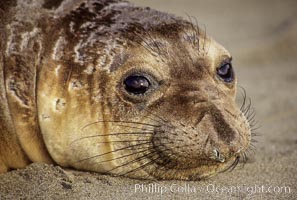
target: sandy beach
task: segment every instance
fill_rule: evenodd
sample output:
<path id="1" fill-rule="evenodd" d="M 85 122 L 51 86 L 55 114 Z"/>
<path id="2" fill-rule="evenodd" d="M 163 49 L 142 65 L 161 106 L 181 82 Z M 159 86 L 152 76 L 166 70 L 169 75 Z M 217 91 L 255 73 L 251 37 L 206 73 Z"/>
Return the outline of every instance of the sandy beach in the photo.
<path id="1" fill-rule="evenodd" d="M 248 162 L 244 166 L 240 164 L 234 171 L 220 174 L 207 180 L 199 181 L 145 181 L 78 171 L 42 164 L 33 164 L 24 169 L 16 170 L 0 175 L 0 200 L 9 199 L 144 199 L 280 199 L 297 199 L 297 45 L 297 0 L 264 0 L 260 1 L 252 0 L 248 1 L 244 0 L 187 0 L 183 1 L 175 0 L 132 0 L 136 5 L 147 6 L 187 18 L 187 15 L 196 17 L 200 26 L 206 28 L 207 33 L 229 50 L 233 57 L 233 65 L 239 80 L 238 85 L 244 88 L 252 101 L 252 105 L 257 114 L 256 118 L 260 126 L 257 132 L 261 135 L 254 138 L 258 142 L 252 142 L 256 147 L 255 151 L 250 153 Z M 239 91 L 238 104 L 242 101 Z"/>

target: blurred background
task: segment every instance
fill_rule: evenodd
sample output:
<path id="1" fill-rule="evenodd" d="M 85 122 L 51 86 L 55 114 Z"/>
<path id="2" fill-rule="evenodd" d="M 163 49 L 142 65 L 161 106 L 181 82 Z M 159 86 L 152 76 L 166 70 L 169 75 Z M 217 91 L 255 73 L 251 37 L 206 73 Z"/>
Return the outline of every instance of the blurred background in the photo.
<path id="1" fill-rule="evenodd" d="M 297 0 L 251 0 L 247 1 L 243 0 L 187 0 L 183 1 L 177 0 L 130 0 L 135 4 L 143 6 L 148 6 L 163 11 L 176 14 L 187 19 L 187 15 L 196 17 L 199 24 L 203 29 L 205 25 L 207 32 L 228 49 L 230 50 L 236 60 L 247 54 L 256 51 L 270 51 L 274 50 L 279 51 L 284 51 L 281 55 L 287 58 L 296 54 L 297 49 L 296 44 L 297 43 L 296 36 Z M 275 47 L 280 49 L 272 49 Z"/>

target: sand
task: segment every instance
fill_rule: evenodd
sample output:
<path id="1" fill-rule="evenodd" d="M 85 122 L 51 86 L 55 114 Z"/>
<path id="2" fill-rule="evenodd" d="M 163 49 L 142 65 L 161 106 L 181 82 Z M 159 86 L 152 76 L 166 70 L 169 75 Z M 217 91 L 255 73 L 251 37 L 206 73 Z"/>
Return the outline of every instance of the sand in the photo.
<path id="1" fill-rule="evenodd" d="M 205 25 L 207 32 L 226 47 L 232 53 L 237 75 L 239 79 L 239 85 L 245 88 L 257 113 L 256 117 L 262 127 L 257 131 L 262 135 L 254 139 L 257 140 L 255 153 L 250 154 L 249 162 L 243 166 L 241 165 L 231 172 L 224 173 L 203 181 L 146 181 L 107 176 L 94 173 L 83 172 L 42 164 L 33 164 L 24 169 L 12 171 L 8 173 L 0 175 L 0 199 L 137 199 L 275 199 L 297 199 L 297 82 L 297 0 L 264 0 L 260 1 L 232 0 L 211 0 L 207 1 L 187 0 L 183 1 L 177 0 L 133 0 L 136 4 L 148 6 L 173 13 L 182 16 L 190 15 L 195 16 L 202 27 Z"/>

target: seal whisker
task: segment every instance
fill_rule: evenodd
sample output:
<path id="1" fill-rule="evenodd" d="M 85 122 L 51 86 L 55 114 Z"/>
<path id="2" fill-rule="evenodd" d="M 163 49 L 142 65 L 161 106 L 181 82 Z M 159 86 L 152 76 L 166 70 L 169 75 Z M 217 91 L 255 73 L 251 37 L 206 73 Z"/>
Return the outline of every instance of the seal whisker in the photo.
<path id="1" fill-rule="evenodd" d="M 252 103 L 251 98 L 248 98 L 247 95 L 246 90 L 241 86 L 238 87 L 242 90 L 242 96 L 243 100 L 242 104 L 240 108 L 240 110 L 246 118 L 249 124 L 252 137 L 258 135 L 253 132 L 257 130 L 261 127 L 258 123 L 255 118 L 256 118 L 256 112 L 254 108 L 252 107 Z M 248 99 L 248 104 L 246 100 L 246 99 Z"/>
<path id="2" fill-rule="evenodd" d="M 142 40 L 141 41 L 145 43 L 145 47 L 143 44 L 140 43 L 142 42 L 139 42 L 141 45 L 143 47 L 149 51 L 150 53 L 150 54 L 154 55 L 154 53 L 152 52 L 158 53 L 156 52 L 155 52 L 153 48 L 149 45 L 147 41 L 140 37 L 138 37 Z"/>
<path id="3" fill-rule="evenodd" d="M 248 106 L 247 104 L 246 108 L 244 108 L 243 112 L 246 117 L 248 113 L 251 108 L 252 102 L 251 103 L 251 98 L 248 98 Z"/>
<path id="4" fill-rule="evenodd" d="M 195 21 L 195 26 L 196 24 L 195 28 L 196 26 L 195 31 L 196 29 L 196 35 L 198 42 L 198 53 L 200 53 L 200 34 L 201 34 L 198 21 L 196 17 L 193 17 Z"/>
<path id="5" fill-rule="evenodd" d="M 106 160 L 98 162 L 95 162 L 98 164 L 112 161 L 116 160 L 130 156 L 131 156 L 141 153 L 148 151 L 154 148 L 152 147 L 148 147 L 150 148 L 145 147 L 145 150 L 140 151 L 136 152 L 134 152 L 130 154 L 125 155 L 111 159 Z"/>
<path id="6" fill-rule="evenodd" d="M 109 172 L 111 172 L 115 170 L 130 164 L 132 164 L 136 162 L 138 162 L 147 158 L 150 158 L 156 155 L 158 156 L 157 158 L 150 161 L 150 163 L 152 163 L 159 159 L 160 157 L 160 156 L 157 151 L 156 152 L 153 148 L 153 151 L 149 153 L 142 155 L 141 156 L 136 158 L 133 160 L 127 162 L 108 171 Z M 139 166 L 141 167 L 137 167 L 137 168 L 127 172 L 124 174 L 120 174 L 118 175 L 123 176 L 127 174 L 132 172 L 133 171 L 140 169 L 144 167 L 144 165 Z M 168 150 L 163 151 L 165 152 Z"/>
<path id="7" fill-rule="evenodd" d="M 252 143 L 250 143 L 250 147 L 256 149 L 256 146 Z"/>
<path id="8" fill-rule="evenodd" d="M 148 132 L 121 132 L 117 133 L 105 134 L 100 134 L 87 136 L 76 139 L 69 144 L 71 145 L 76 142 L 80 140 L 93 138 L 98 137 L 112 136 L 125 135 L 143 135 L 147 134 L 151 135 L 155 132 L 151 132 L 152 131 Z"/>
<path id="9" fill-rule="evenodd" d="M 141 40 L 139 41 L 135 40 L 131 40 L 131 42 L 134 42 L 140 46 L 141 46 L 151 54 L 151 49 L 148 49 L 150 48 L 146 46 L 148 45 L 143 45 L 141 42 L 142 40 L 143 39 L 138 36 L 138 33 L 134 32 L 135 38 Z"/>
<path id="10" fill-rule="evenodd" d="M 207 55 L 205 51 L 206 45 L 206 36 L 207 38 L 206 33 L 206 28 L 205 24 L 203 24 L 204 30 L 203 44 L 202 49 L 203 52 L 203 56 Z"/>
<path id="11" fill-rule="evenodd" d="M 148 129 L 144 127 L 138 127 L 126 125 L 118 124 L 113 125 L 115 126 L 124 127 L 134 129 L 146 131 L 150 132 L 154 132 L 154 130 L 152 129 Z"/>
<path id="12" fill-rule="evenodd" d="M 256 147 L 254 147 L 250 146 L 246 151 L 248 154 L 249 152 L 250 154 L 251 150 L 254 155 L 256 152 Z"/>
<path id="13" fill-rule="evenodd" d="M 97 144 L 104 143 L 102 144 L 107 143 L 128 143 L 135 142 L 139 142 L 150 141 L 148 140 L 116 140 L 112 141 L 98 141 L 94 142 Z"/>
<path id="14" fill-rule="evenodd" d="M 161 127 L 158 125 L 151 124 L 138 122 L 128 121 L 121 121 L 105 120 L 99 120 L 94 122 L 93 122 L 82 127 L 81 130 L 85 129 L 86 128 L 95 124 L 102 123 L 107 123 L 105 122 L 114 123 L 123 123 L 132 124 L 136 124 L 148 126 L 153 127 Z"/>
<path id="15" fill-rule="evenodd" d="M 151 151 L 153 152 L 148 153 L 136 158 L 136 159 L 126 162 L 124 164 L 117 166 L 107 172 L 109 173 L 115 170 L 130 164 L 132 164 L 138 161 L 140 161 L 147 158 L 151 155 L 158 155 L 156 151 Z"/>
<path id="16" fill-rule="evenodd" d="M 143 116 L 143 118 L 146 118 L 152 120 L 152 121 L 157 123 L 159 124 L 163 124 L 165 123 L 160 121 L 156 119 L 155 119 L 152 117 L 145 115 L 147 116 Z M 150 112 L 150 114 L 151 114 L 151 113 Z"/>
<path id="17" fill-rule="evenodd" d="M 260 127 L 259 123 L 258 125 L 258 120 L 257 122 L 255 118 L 252 120 L 248 120 L 249 123 L 251 127 L 255 127 L 256 126 Z"/>
<path id="18" fill-rule="evenodd" d="M 71 65 L 70 69 L 66 78 L 64 81 L 64 87 L 66 87 L 70 80 L 72 76 L 73 72 L 73 65 Z"/>
<path id="19" fill-rule="evenodd" d="M 156 54 L 162 55 L 164 54 L 160 52 L 159 45 L 156 46 L 157 50 L 156 52 L 155 48 L 150 45 L 148 41 L 147 41 L 136 32 L 134 32 L 134 38 L 136 38 L 139 40 L 131 40 L 132 42 L 136 42 L 136 43 L 144 48 L 151 54 L 154 56 L 154 52 Z M 150 37 L 149 31 L 152 31 L 150 30 L 146 31 L 142 30 L 144 34 L 151 39 L 153 44 L 156 45 L 156 43 L 151 36 Z M 142 43 L 142 42 L 145 44 L 144 46 Z"/>
<path id="20" fill-rule="evenodd" d="M 101 144 L 107 143 L 105 144 L 110 143 L 124 143 L 139 142 L 150 141 L 151 137 L 147 139 L 141 139 L 135 140 L 137 139 L 133 140 L 119 140 L 103 141 L 94 141 L 94 143 L 98 144 L 103 143 Z M 168 137 L 166 136 L 162 137 L 158 137 L 159 139 L 163 139 L 164 138 L 168 139 Z M 178 140 L 176 141 L 180 141 L 182 140 Z"/>
<path id="21" fill-rule="evenodd" d="M 167 122 L 169 121 L 161 117 L 150 111 L 149 110 L 144 108 L 144 110 L 155 117 L 159 119 L 165 123 L 169 123 Z M 154 122 L 157 122 L 162 123 L 160 121 L 153 119 L 151 119 L 156 121 Z"/>
<path id="22" fill-rule="evenodd" d="M 237 156 L 235 160 L 230 166 L 231 167 L 229 167 L 222 172 L 229 171 L 229 172 L 233 171 L 238 164 L 240 160 L 240 156 Z"/>
<path id="23" fill-rule="evenodd" d="M 246 152 L 242 152 L 244 153 L 240 153 L 240 156 L 239 163 L 242 164 L 241 167 L 242 170 L 247 162 L 248 158 Z"/>
<path id="24" fill-rule="evenodd" d="M 254 119 L 251 121 L 248 120 L 249 124 L 251 128 L 256 130 L 260 128 L 261 127 L 258 122 L 258 121 L 255 120 L 257 119 Z"/>
<path id="25" fill-rule="evenodd" d="M 229 171 L 229 172 L 234 170 L 235 166 L 238 164 L 239 160 L 239 156 L 235 157 L 237 158 L 232 162 L 232 164 L 225 169 L 219 172 L 222 173 Z"/>
<path id="26" fill-rule="evenodd" d="M 150 142 L 141 143 L 125 147 L 114 150 L 107 152 L 106 152 L 102 154 L 97 155 L 86 158 L 76 161 L 77 162 L 81 162 L 95 158 L 96 158 L 112 153 L 117 152 L 123 150 L 129 149 L 129 148 L 143 145 L 152 143 L 149 141 Z"/>
<path id="27" fill-rule="evenodd" d="M 247 119 L 250 125 L 253 126 L 257 125 L 257 122 L 255 118 L 255 114 L 253 112 L 253 116 L 247 116 Z"/>
<path id="28" fill-rule="evenodd" d="M 242 90 L 241 94 L 243 99 L 242 105 L 241 103 L 240 111 L 243 111 L 243 109 L 246 103 L 247 93 L 246 95 L 246 90 L 241 86 L 238 87 Z"/>
<path id="29" fill-rule="evenodd" d="M 240 163 L 244 164 L 241 166 L 244 167 L 245 163 L 246 165 L 247 159 L 245 151 L 244 153 L 240 153 Z"/>
<path id="30" fill-rule="evenodd" d="M 190 24 L 192 31 L 190 34 L 191 41 L 194 47 L 196 47 L 197 45 L 198 54 L 200 53 L 199 42 L 199 37 L 200 33 L 197 19 L 196 17 L 188 15 L 189 14 L 186 14 L 190 23 Z M 196 23 L 195 26 L 192 19 L 194 19 Z M 184 32 L 185 34 L 189 34 L 185 31 Z"/>
<path id="31" fill-rule="evenodd" d="M 248 157 L 247 152 L 244 152 L 243 155 L 245 162 L 244 160 L 244 164 L 246 164 L 249 158 Z"/>
<path id="32" fill-rule="evenodd" d="M 145 168 L 145 167 L 150 165 L 154 163 L 154 161 L 158 159 L 158 156 L 157 158 L 150 161 L 144 164 L 143 164 L 140 166 L 134 169 L 124 173 L 125 174 L 119 174 L 115 176 L 126 176 L 126 175 L 142 169 Z"/>
<path id="33" fill-rule="evenodd" d="M 252 138 L 251 141 L 253 143 L 258 143 L 258 141 L 257 140 Z"/>
<path id="34" fill-rule="evenodd" d="M 251 135 L 255 137 L 260 136 L 264 135 L 263 134 L 255 132 L 254 133 L 252 130 Z"/>
<path id="35" fill-rule="evenodd" d="M 259 123 L 256 119 L 256 117 L 252 118 L 254 119 L 250 119 L 248 120 L 251 125 L 254 126 L 259 126 Z"/>
<path id="36" fill-rule="evenodd" d="M 198 45 L 198 51 L 200 52 L 199 48 L 200 50 L 200 43 L 199 45 L 200 41 L 200 37 L 199 39 L 200 35 L 200 31 L 199 24 L 197 18 L 193 16 L 194 21 L 195 19 L 195 24 L 194 28 L 196 32 L 196 36 Z"/>
<path id="37" fill-rule="evenodd" d="M 247 117 L 249 121 L 251 121 L 255 118 L 256 114 L 256 110 L 255 112 L 254 108 L 251 108 L 249 112 Z"/>
<path id="38" fill-rule="evenodd" d="M 150 40 L 150 41 L 154 46 L 155 47 L 150 47 L 155 50 L 156 49 L 158 54 L 162 56 L 164 56 L 168 53 L 166 51 L 165 53 L 162 49 L 162 48 L 158 42 L 156 42 L 156 38 L 155 38 L 151 35 L 150 31 L 147 31 L 146 33 Z"/>
<path id="39" fill-rule="evenodd" d="M 143 158 L 140 159 L 142 160 L 148 157 L 152 160 L 148 161 L 150 162 L 145 163 L 138 167 L 129 171 L 124 173 L 125 174 L 119 174 L 116 176 L 126 176 L 126 175 L 139 170 L 144 169 L 144 168 L 153 164 L 158 160 L 160 159 L 160 156 L 156 153 L 158 152 L 152 152 L 152 155 L 147 155 Z M 156 155 L 157 155 L 157 158 L 151 159 L 151 158 Z M 160 168 L 165 168 L 165 164 L 164 166 L 160 166 Z M 154 153 L 156 154 L 153 154 Z"/>

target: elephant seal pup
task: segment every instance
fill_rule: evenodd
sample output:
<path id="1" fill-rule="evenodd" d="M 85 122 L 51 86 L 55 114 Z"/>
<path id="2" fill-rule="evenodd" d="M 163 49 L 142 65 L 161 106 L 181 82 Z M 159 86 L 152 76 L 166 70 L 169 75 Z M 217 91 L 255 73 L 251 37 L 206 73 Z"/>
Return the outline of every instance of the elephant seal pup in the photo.
<path id="1" fill-rule="evenodd" d="M 196 180 L 214 175 L 236 164 L 249 148 L 251 139 L 251 130 L 247 119 L 235 103 L 236 79 L 232 66 L 230 53 L 209 37 L 195 24 L 172 15 L 147 8 L 139 8 L 129 3 L 116 0 L 59 0 L 55 1 L 45 0 L 32 1 L 26 0 L 5 0 L 1 3 L 0 78 L 1 111 L 0 118 L 0 170 L 4 172 L 10 169 L 22 168 L 32 162 L 54 163 L 66 167 L 143 179 L 165 179 Z"/>

